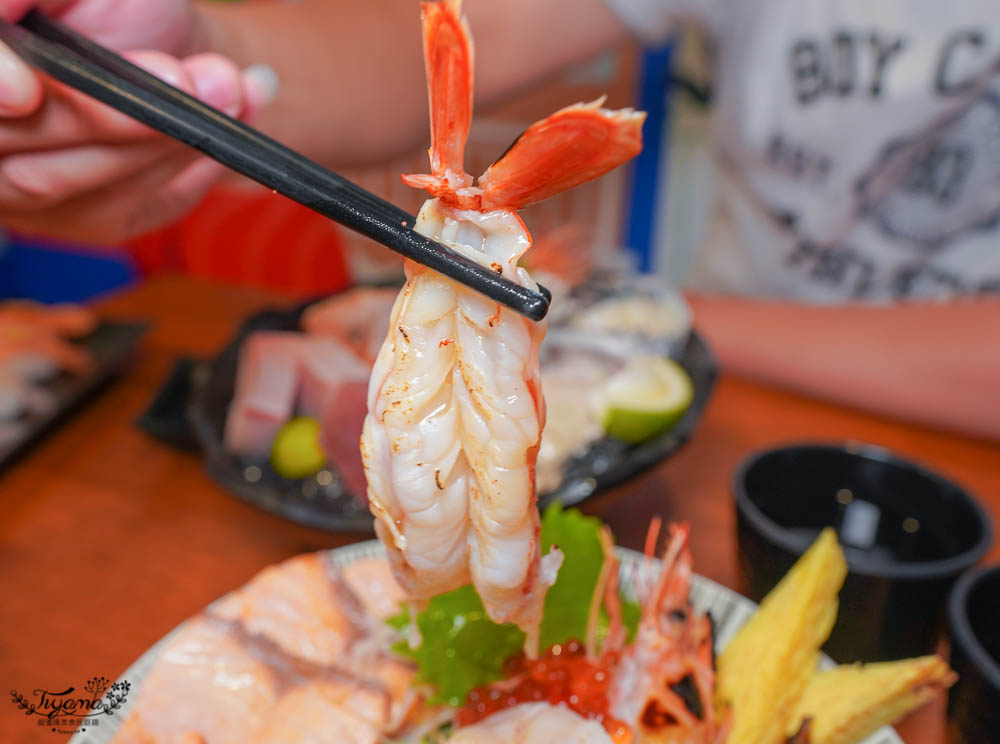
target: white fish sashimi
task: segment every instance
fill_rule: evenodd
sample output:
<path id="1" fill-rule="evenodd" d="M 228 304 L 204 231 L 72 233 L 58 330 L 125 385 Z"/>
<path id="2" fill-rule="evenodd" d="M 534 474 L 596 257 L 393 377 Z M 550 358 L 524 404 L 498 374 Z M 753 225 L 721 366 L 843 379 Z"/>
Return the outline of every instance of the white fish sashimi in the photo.
<path id="1" fill-rule="evenodd" d="M 378 725 L 359 713 L 358 700 L 345 685 L 328 682 L 317 682 L 288 691 L 267 714 L 251 744 L 327 744 L 333 740 L 343 744 L 376 744 L 383 740 Z"/>
<path id="2" fill-rule="evenodd" d="M 302 329 L 309 335 L 336 338 L 370 364 L 374 361 L 384 338 L 384 331 L 396 297 L 396 289 L 381 287 L 357 287 L 315 303 L 305 310 L 301 322 Z"/>
<path id="3" fill-rule="evenodd" d="M 280 428 L 293 414 L 299 381 L 299 364 L 296 346 L 300 334 L 280 332 L 257 332 L 248 337 L 241 348 L 235 392 L 228 414 L 224 438 L 226 451 L 246 455 L 265 455 L 270 451 L 272 443 Z"/>
<path id="4" fill-rule="evenodd" d="M 330 339 L 318 339 L 304 337 L 300 353 L 300 385 L 298 399 L 298 409 L 301 414 L 319 419 L 323 418 L 328 408 L 330 399 L 343 387 L 354 384 L 365 387 L 370 374 L 371 366 L 337 341 Z M 360 435 L 360 424 L 355 431 L 355 442 Z"/>
<path id="5" fill-rule="evenodd" d="M 556 742 L 567 744 L 611 744 L 612 740 L 600 723 L 584 718 L 563 706 L 540 702 L 520 704 L 492 715 L 473 725 L 461 728 L 448 740 L 449 744 L 549 744 Z"/>
<path id="6" fill-rule="evenodd" d="M 167 644 L 143 684 L 131 714 L 114 739 L 115 744 L 145 744 L 152 742 L 208 741 L 220 744 L 245 744 L 260 726 L 264 716 L 278 698 L 279 682 L 267 664 L 248 651 L 224 626 L 206 619 L 196 619 L 188 624 Z"/>
<path id="7" fill-rule="evenodd" d="M 342 389 L 354 385 L 359 396 L 369 376 L 369 365 L 334 338 L 313 337 L 297 332 L 261 331 L 250 335 L 244 343 L 241 352 L 235 394 L 228 414 L 225 435 L 226 450 L 237 454 L 263 456 L 268 453 L 279 430 L 296 412 L 322 420 L 328 420 L 327 412 L 331 401 L 336 401 Z M 360 435 L 360 419 L 355 425 L 354 442 Z M 351 459 L 358 463 L 356 451 Z"/>

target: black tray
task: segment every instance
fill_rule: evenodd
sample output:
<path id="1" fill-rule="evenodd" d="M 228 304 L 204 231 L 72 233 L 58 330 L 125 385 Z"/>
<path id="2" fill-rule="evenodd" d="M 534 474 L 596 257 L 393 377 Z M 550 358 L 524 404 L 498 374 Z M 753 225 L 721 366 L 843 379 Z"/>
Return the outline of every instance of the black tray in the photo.
<path id="1" fill-rule="evenodd" d="M 193 381 L 188 416 L 195 438 L 206 454 L 208 473 L 223 487 L 245 501 L 294 521 L 332 531 L 372 533 L 372 516 L 345 488 L 332 468 L 324 472 L 319 479 L 288 480 L 276 474 L 265 459 L 240 457 L 226 452 L 223 447 L 223 435 L 229 403 L 233 397 L 240 346 L 247 335 L 259 330 L 298 330 L 300 317 L 308 303 L 295 308 L 268 310 L 253 316 L 242 325 L 236 336 L 213 361 L 196 366 L 191 375 Z M 562 483 L 557 489 L 540 495 L 539 500 L 542 506 L 553 501 L 575 504 L 638 475 L 676 452 L 692 435 L 710 396 L 717 374 L 716 364 L 704 341 L 692 332 L 677 360 L 687 371 L 694 385 L 694 402 L 674 428 L 652 440 L 634 447 L 606 437 L 595 441 L 585 453 L 566 464 Z"/>
<path id="2" fill-rule="evenodd" d="M 120 372 L 131 356 L 139 341 L 148 329 L 148 324 L 139 322 L 102 321 L 91 334 L 77 343 L 90 353 L 94 362 L 93 369 L 86 374 L 73 375 L 63 374 L 42 386 L 54 395 L 56 403 L 51 410 L 43 414 L 32 414 L 17 423 L 23 427 L 23 432 L 17 439 L 0 445 L 0 471 L 9 465 L 50 430 L 97 393 Z"/>

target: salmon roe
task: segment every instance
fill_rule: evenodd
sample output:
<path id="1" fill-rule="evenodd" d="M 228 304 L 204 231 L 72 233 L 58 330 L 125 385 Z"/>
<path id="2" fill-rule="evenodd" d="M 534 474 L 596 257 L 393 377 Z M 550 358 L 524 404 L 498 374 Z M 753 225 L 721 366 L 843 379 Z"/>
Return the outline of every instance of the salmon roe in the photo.
<path id="1" fill-rule="evenodd" d="M 521 653 L 511 658 L 505 665 L 505 680 L 475 688 L 469 694 L 463 707 L 458 710 L 454 721 L 460 726 L 469 725 L 500 711 L 522 703 L 535 702 L 546 702 L 553 705 L 562 704 L 584 717 L 601 723 L 616 744 L 628 744 L 632 739 L 631 729 L 623 722 L 612 717 L 609 712 L 608 690 L 615 658 L 609 657 L 594 661 L 586 657 L 583 644 L 575 640 L 553 646 L 537 659 L 529 660 Z"/>

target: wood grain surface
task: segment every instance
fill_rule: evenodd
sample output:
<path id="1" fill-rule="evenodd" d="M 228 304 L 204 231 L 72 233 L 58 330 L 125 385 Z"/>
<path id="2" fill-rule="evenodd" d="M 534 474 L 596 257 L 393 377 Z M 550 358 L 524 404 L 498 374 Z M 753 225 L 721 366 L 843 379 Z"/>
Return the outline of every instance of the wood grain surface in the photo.
<path id="1" fill-rule="evenodd" d="M 160 636 L 222 594 L 243 583 L 266 566 L 299 553 L 346 544 L 360 536 L 335 535 L 286 522 L 236 500 L 207 479 L 198 456 L 174 451 L 147 437 L 134 426 L 179 355 L 213 355 L 249 312 L 290 299 L 180 278 L 162 278 L 104 302 L 100 309 L 107 317 L 150 320 L 154 325 L 124 376 L 0 477 L 0 680 L 7 689 L 64 688 L 98 675 L 114 678 Z M 692 522 L 696 571 L 739 590 L 730 479 L 737 464 L 755 449 L 796 440 L 842 441 L 848 439 L 878 444 L 937 469 L 977 494 L 1000 524 L 1000 446 L 893 421 L 723 376 L 695 437 L 678 455 L 640 478 L 587 504 L 585 508 L 610 523 L 621 545 L 639 547 L 650 516 Z M 0 742 L 63 741 L 6 701 L 0 701 Z M 938 704 L 906 720 L 899 728 L 908 744 L 934 744 L 945 741 L 944 704 Z"/>

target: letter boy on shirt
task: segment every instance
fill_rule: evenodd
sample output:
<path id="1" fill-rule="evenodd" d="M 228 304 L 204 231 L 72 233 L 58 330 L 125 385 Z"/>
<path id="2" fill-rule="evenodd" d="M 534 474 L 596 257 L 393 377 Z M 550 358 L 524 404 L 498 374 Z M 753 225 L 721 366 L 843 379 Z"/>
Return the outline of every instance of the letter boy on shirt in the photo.
<path id="1" fill-rule="evenodd" d="M 692 21 L 702 26 L 716 46 L 715 158 L 719 173 L 715 205 L 706 245 L 699 248 L 691 279 L 695 289 L 820 302 L 946 297 L 1000 292 L 1000 3 L 992 0 L 606 0 L 628 26 L 647 42 L 662 42 L 679 22 Z"/>

